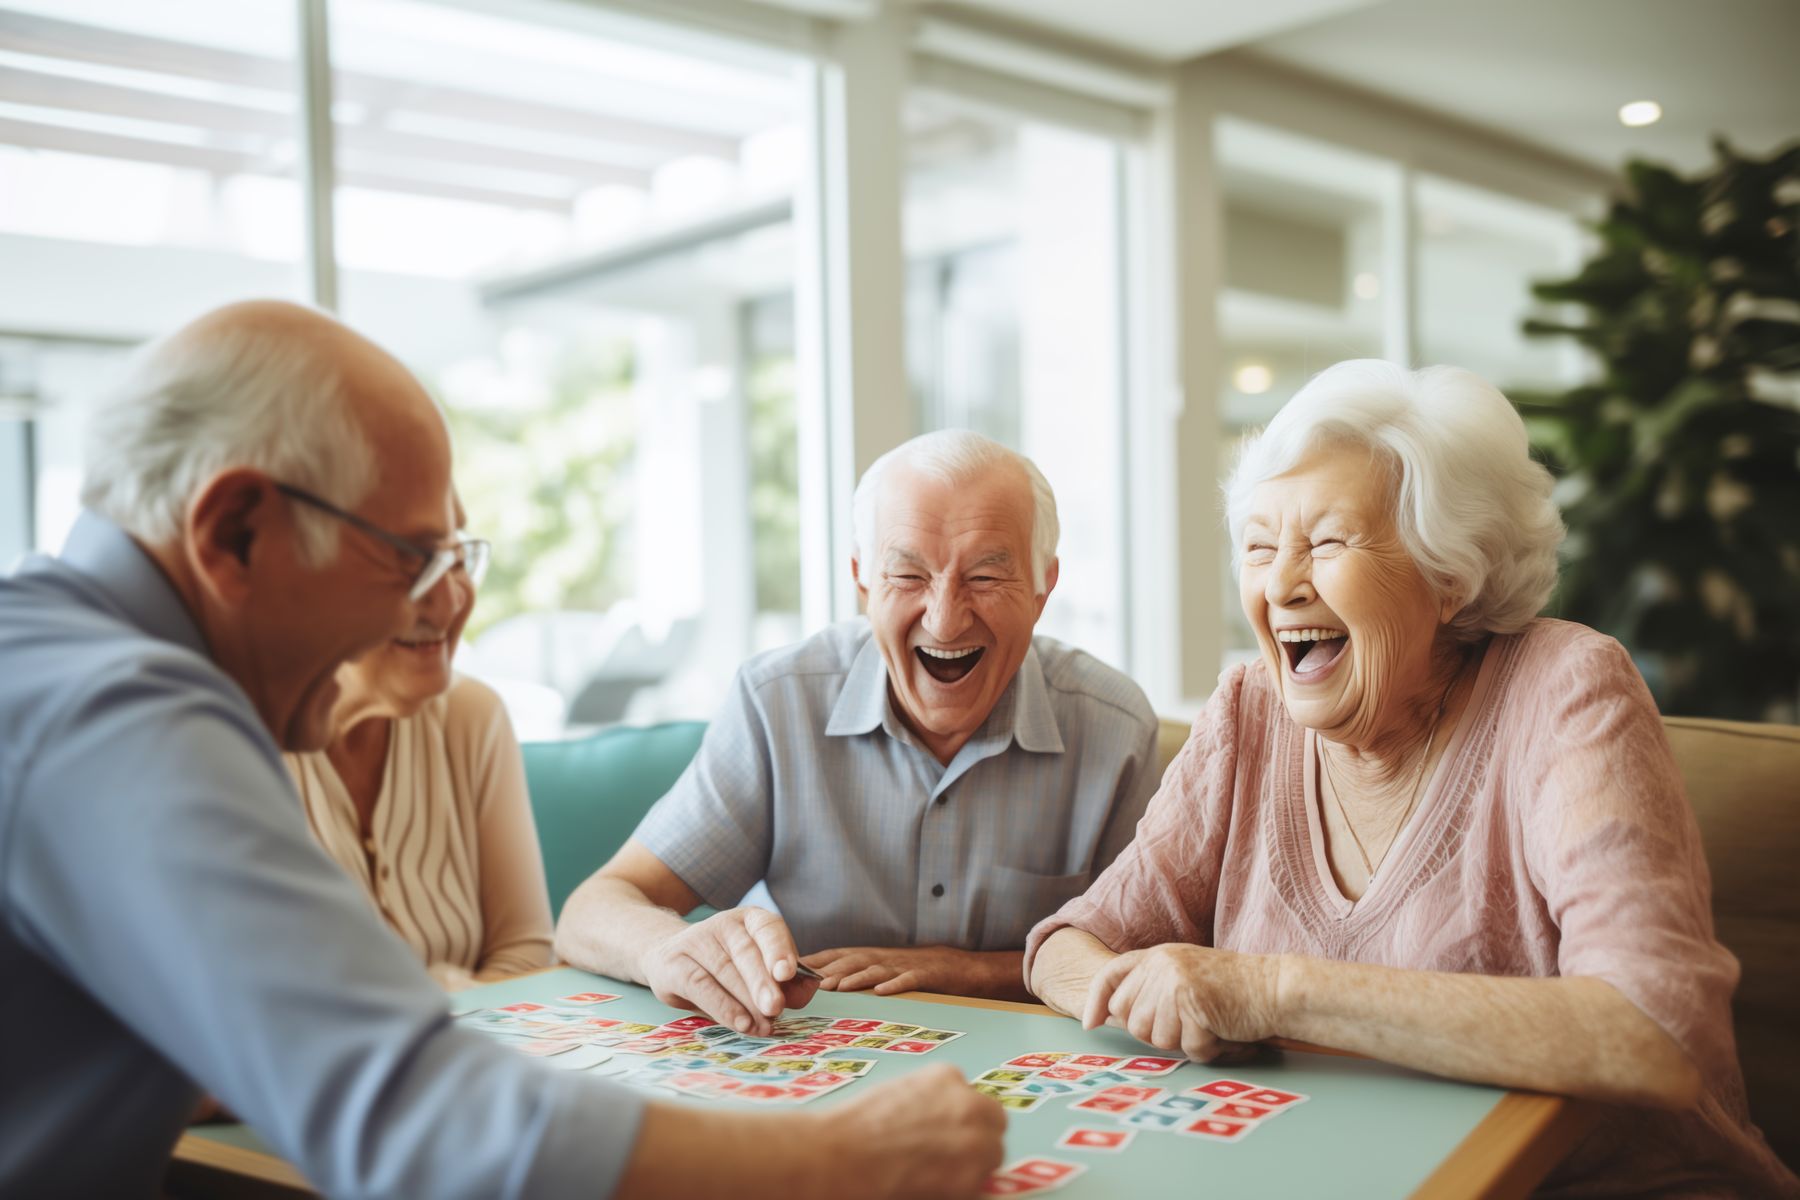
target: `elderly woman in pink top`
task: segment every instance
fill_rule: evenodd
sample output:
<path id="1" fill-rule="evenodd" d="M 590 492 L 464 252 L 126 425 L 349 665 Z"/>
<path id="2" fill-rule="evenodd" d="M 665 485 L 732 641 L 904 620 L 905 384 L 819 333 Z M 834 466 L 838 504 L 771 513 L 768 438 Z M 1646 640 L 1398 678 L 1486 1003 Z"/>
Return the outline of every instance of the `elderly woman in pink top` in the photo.
<path id="1" fill-rule="evenodd" d="M 1261 661 L 1227 670 L 1125 853 L 1083 894 L 1032 930 L 1025 965 L 1030 988 L 1053 1008 L 1204 1062 L 1274 1035 L 1324 1044 L 1451 1077 L 1640 1106 L 1616 1110 L 1547 1183 L 1584 1194 L 1788 1195 L 1800 1190 L 1748 1120 L 1728 1009 L 1738 965 L 1712 934 L 1708 876 L 1693 819 L 1651 696 L 1618 642 L 1580 626 L 1536 617 L 1552 591 L 1562 530 L 1547 471 L 1530 459 L 1523 424 L 1502 394 L 1466 371 L 1354 361 L 1321 372 L 1244 450 L 1227 494 L 1243 608 L 1260 644 Z"/>

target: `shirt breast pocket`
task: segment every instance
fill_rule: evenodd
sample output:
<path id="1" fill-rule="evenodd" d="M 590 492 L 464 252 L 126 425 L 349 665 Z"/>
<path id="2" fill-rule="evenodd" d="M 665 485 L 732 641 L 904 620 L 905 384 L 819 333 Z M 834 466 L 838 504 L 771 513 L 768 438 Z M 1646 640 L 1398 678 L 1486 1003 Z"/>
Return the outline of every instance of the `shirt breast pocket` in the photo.
<path id="1" fill-rule="evenodd" d="M 1091 879 L 1087 872 L 1064 875 L 1047 875 L 1005 866 L 995 866 L 988 877 L 988 895 L 984 913 L 980 948 L 984 950 L 1021 950 L 1032 926 L 1061 908 L 1063 904 L 1084 892 Z"/>

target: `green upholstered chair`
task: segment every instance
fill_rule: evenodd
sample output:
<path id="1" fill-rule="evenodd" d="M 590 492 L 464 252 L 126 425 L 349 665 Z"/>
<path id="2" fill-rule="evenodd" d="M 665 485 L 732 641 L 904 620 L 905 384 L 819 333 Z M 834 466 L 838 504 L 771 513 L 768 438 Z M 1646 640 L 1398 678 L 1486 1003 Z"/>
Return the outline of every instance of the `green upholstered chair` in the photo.
<path id="1" fill-rule="evenodd" d="M 567 896 L 626 841 L 653 804 L 671 788 L 698 750 L 706 723 L 686 720 L 645 727 L 613 727 L 584 738 L 566 741 L 525 743 L 522 748 L 529 792 L 544 863 L 553 914 L 559 915 Z"/>

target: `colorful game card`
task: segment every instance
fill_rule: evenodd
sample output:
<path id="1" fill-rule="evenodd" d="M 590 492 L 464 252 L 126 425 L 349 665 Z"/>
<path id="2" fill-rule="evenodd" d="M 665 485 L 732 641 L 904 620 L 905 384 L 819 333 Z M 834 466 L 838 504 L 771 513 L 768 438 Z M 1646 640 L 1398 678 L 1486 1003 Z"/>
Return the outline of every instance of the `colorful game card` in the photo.
<path id="1" fill-rule="evenodd" d="M 899 1039 L 886 1047 L 887 1052 L 902 1054 L 924 1054 L 936 1049 L 939 1043 L 918 1041 L 907 1039 Z"/>
<path id="2" fill-rule="evenodd" d="M 1233 1079 L 1219 1079 L 1187 1089 L 1188 1094 L 1202 1095 L 1218 1099 L 1229 1099 L 1238 1097 L 1256 1089 L 1257 1085 Z"/>
<path id="3" fill-rule="evenodd" d="M 1183 1134 L 1218 1141 L 1232 1141 L 1241 1140 L 1254 1126 L 1248 1123 L 1225 1120 L 1211 1117 L 1202 1117 L 1190 1123 L 1182 1126 L 1178 1130 Z"/>
<path id="4" fill-rule="evenodd" d="M 1173 1071 L 1185 1063 L 1185 1059 L 1153 1057 L 1140 1057 L 1130 1059 L 1116 1067 L 1120 1071 L 1141 1076 L 1154 1076 L 1166 1074 Z"/>
<path id="5" fill-rule="evenodd" d="M 584 992 L 559 998 L 557 1003 L 586 1006 L 604 1003 L 620 999 L 621 995 L 597 992 Z"/>
<path id="6" fill-rule="evenodd" d="M 1116 1128 L 1099 1128 L 1072 1126 L 1055 1143 L 1057 1148 L 1107 1153 L 1118 1153 L 1124 1151 L 1136 1135 L 1135 1130 Z"/>
<path id="7" fill-rule="evenodd" d="M 1210 1103 L 1205 1112 L 1207 1116 L 1229 1120 L 1254 1122 L 1278 1113 L 1281 1110 L 1249 1102 L 1241 1101 L 1218 1101 Z"/>
<path id="8" fill-rule="evenodd" d="M 1309 1098 L 1302 1094 L 1283 1091 L 1276 1089 L 1263 1088 L 1243 1093 L 1236 1097 L 1239 1101 L 1265 1106 L 1274 1109 L 1282 1109 L 1304 1101 Z"/>
<path id="9" fill-rule="evenodd" d="M 1070 1056 L 1066 1053 L 1054 1052 L 1033 1052 L 1008 1060 L 1004 1065 L 1008 1067 L 1025 1068 L 1034 1070 L 1053 1067 Z"/>
<path id="10" fill-rule="evenodd" d="M 1177 1129 L 1184 1121 L 1193 1119 L 1193 1114 L 1167 1111 L 1156 1108 L 1141 1107 L 1122 1118 L 1124 1124 L 1129 1127 L 1165 1132 Z"/>

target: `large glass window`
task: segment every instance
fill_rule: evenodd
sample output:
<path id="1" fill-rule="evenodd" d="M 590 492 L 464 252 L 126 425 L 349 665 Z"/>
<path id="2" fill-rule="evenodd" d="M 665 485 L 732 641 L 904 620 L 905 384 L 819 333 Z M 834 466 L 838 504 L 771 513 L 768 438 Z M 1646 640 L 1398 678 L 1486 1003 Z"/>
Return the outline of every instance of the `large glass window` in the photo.
<path id="1" fill-rule="evenodd" d="M 758 615 L 797 609 L 797 537 L 792 527 L 792 335 L 761 299 L 791 295 L 796 270 L 790 199 L 803 167 L 799 84 L 791 61 L 740 47 L 689 46 L 603 11 L 570 4 L 518 4 L 494 14 L 415 0 L 339 0 L 331 6 L 338 178 L 335 212 L 344 317 L 399 353 L 445 400 L 458 438 L 458 476 L 473 526 L 495 539 L 496 562 L 470 627 L 466 665 L 507 693 L 517 716 L 543 731 L 559 708 L 567 726 L 710 712 L 735 665 L 756 645 L 795 629 Z"/>
<path id="2" fill-rule="evenodd" d="M 0 503 L 5 505 L 0 558 L 10 558 L 23 544 L 55 550 L 76 516 L 80 474 L 80 433 L 88 401 L 114 379 L 128 347 L 223 302 L 254 296 L 298 296 L 301 235 L 292 2 L 288 0 L 0 0 L 0 397 Z"/>
<path id="3" fill-rule="evenodd" d="M 1126 664 L 1122 321 L 1121 146 L 1106 139 L 971 105 L 937 93 L 915 92 L 905 105 L 908 159 L 904 217 L 908 267 L 907 360 L 922 431 L 961 426 L 985 433 L 1033 457 L 1056 491 L 1062 529 L 1060 578 L 1038 628 L 1122 668 Z"/>

